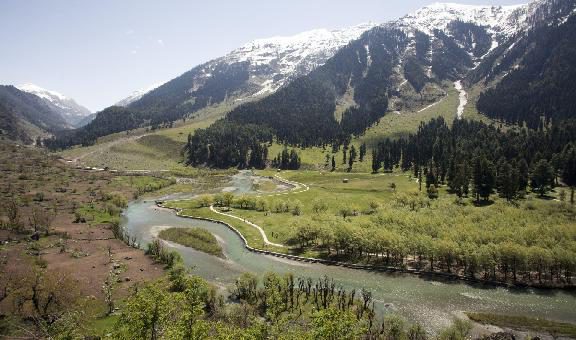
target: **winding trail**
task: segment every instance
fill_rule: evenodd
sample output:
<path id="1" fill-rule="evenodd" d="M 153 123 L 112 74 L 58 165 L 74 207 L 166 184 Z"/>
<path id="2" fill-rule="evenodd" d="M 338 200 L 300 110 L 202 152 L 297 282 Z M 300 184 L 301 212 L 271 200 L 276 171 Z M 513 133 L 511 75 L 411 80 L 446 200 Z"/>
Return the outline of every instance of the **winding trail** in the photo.
<path id="1" fill-rule="evenodd" d="M 286 246 L 280 244 L 274 243 L 268 240 L 267 236 L 263 229 L 259 226 L 243 218 L 230 214 L 221 212 L 215 209 L 213 205 L 210 205 L 210 210 L 215 213 L 221 215 L 227 216 L 241 221 L 257 229 L 260 233 L 262 237 L 265 244 L 268 245 L 279 247 L 284 247 Z"/>
<path id="2" fill-rule="evenodd" d="M 262 237 L 265 244 L 268 245 L 285 248 L 285 246 L 281 244 L 274 243 L 269 240 L 264 230 L 258 225 L 249 221 L 244 218 L 233 215 L 216 210 L 213 205 L 210 205 L 210 210 L 215 213 L 221 215 L 233 218 L 241 221 L 257 229 L 260 233 Z M 309 186 L 305 184 L 299 182 L 291 181 L 285 179 L 277 175 L 273 176 L 281 182 L 289 184 L 294 186 L 294 189 L 285 192 L 265 195 L 263 196 L 275 196 L 301 193 L 309 190 Z M 259 195 L 255 197 L 262 197 L 262 195 Z"/>
<path id="3" fill-rule="evenodd" d="M 309 186 L 305 184 L 298 182 L 288 180 L 281 177 L 277 175 L 273 176 L 281 182 L 286 183 L 295 187 L 294 189 L 285 192 L 268 194 L 264 195 L 258 195 L 255 197 L 277 196 L 291 194 L 295 194 L 307 191 L 309 190 Z"/>
<path id="4" fill-rule="evenodd" d="M 437 105 L 443 101 L 446 97 L 445 95 L 444 97 L 437 101 L 417 111 L 417 113 L 423 112 L 424 111 Z"/>

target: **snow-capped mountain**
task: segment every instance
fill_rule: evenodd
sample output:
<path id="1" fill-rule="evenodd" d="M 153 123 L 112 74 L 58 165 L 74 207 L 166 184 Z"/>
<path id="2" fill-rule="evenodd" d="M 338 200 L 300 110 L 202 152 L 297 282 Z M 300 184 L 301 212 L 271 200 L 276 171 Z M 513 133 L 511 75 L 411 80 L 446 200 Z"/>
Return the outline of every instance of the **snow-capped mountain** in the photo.
<path id="1" fill-rule="evenodd" d="M 148 125 L 157 126 L 186 117 L 196 118 L 204 108 L 225 104 L 214 110 L 207 110 L 206 114 L 226 116 L 242 123 L 264 124 L 282 130 L 284 125 L 300 126 L 307 143 L 317 143 L 316 136 L 322 128 L 340 137 L 343 132 L 357 134 L 389 111 L 417 111 L 437 103 L 446 96 L 448 83 L 458 82 L 464 89 L 478 85 L 480 91 L 495 84 L 518 68 L 531 51 L 542 52 L 538 59 L 550 52 L 541 42 L 548 40 L 554 42 L 554 33 L 542 32 L 542 28 L 568 26 L 575 11 L 575 0 L 535 0 L 526 5 L 506 6 L 476 6 L 447 3 L 434 3 L 396 20 L 379 25 L 367 24 L 336 31 L 314 30 L 291 36 L 255 40 L 219 58 L 209 61 L 154 89 L 129 104 L 125 110 L 111 110 L 106 119 L 96 120 L 91 128 L 96 136 Z M 128 114 L 124 125 L 109 123 L 117 119 L 114 114 Z M 536 31 L 545 37 L 534 47 Z M 551 55 L 549 65 L 557 65 L 556 56 Z M 141 96 L 141 90 L 133 98 Z M 467 105 L 476 105 L 472 100 Z"/>
<path id="2" fill-rule="evenodd" d="M 394 23 L 401 27 L 408 27 L 417 29 L 431 36 L 435 29 L 447 31 L 450 24 L 455 21 L 460 21 L 486 27 L 489 33 L 494 35 L 501 39 L 509 37 L 516 33 L 522 27 L 522 22 L 517 19 L 517 12 L 527 6 L 525 5 L 499 6 L 488 6 L 468 5 L 453 3 L 434 3 L 405 16 Z"/>
<path id="3" fill-rule="evenodd" d="M 73 100 L 55 91 L 48 90 L 33 84 L 24 84 L 16 87 L 20 90 L 35 95 L 45 101 L 47 105 L 51 106 L 53 110 L 60 114 L 71 127 L 81 127 L 83 122 L 92 113 L 88 109 L 80 105 Z"/>
<path id="4" fill-rule="evenodd" d="M 290 80 L 308 73 L 331 57 L 342 47 L 351 41 L 359 38 L 362 33 L 377 25 L 370 23 L 366 23 L 344 29 L 337 30 L 317 29 L 297 34 L 293 36 L 281 36 L 255 40 L 233 51 L 227 55 L 208 64 L 205 68 L 205 75 L 209 75 L 218 63 L 224 61 L 228 63 L 237 63 L 248 62 L 250 67 L 251 82 L 261 88 L 253 94 L 257 96 L 273 92 Z"/>
<path id="5" fill-rule="evenodd" d="M 238 104 L 246 100 L 261 97 L 272 93 L 293 79 L 307 74 L 318 66 L 322 65 L 342 47 L 376 25 L 371 23 L 338 30 L 317 29 L 291 36 L 255 40 L 221 57 L 198 66 L 176 78 L 149 92 L 131 103 L 129 107 L 147 111 L 152 108 L 166 116 L 161 119 L 176 119 L 193 113 L 205 107 L 225 102 Z"/>
<path id="6" fill-rule="evenodd" d="M 152 85 L 145 88 L 139 89 L 135 91 L 133 91 L 130 95 L 114 104 L 116 106 L 120 106 L 125 107 L 141 98 L 146 94 L 164 84 L 164 82 L 159 82 L 161 83 L 156 83 Z"/>

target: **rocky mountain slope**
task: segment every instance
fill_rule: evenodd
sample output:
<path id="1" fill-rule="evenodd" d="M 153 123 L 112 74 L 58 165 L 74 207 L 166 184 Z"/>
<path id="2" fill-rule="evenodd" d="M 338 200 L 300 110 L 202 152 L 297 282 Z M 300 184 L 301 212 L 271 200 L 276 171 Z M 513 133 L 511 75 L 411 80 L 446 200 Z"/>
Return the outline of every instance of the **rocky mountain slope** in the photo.
<path id="1" fill-rule="evenodd" d="M 129 95 L 121 100 L 115 103 L 114 106 L 118 106 L 125 107 L 129 105 L 138 100 L 148 93 L 162 85 L 164 83 L 157 83 L 150 86 L 134 91 Z"/>
<path id="2" fill-rule="evenodd" d="M 357 40 L 344 47 L 322 66 L 284 87 L 272 95 L 258 102 L 245 104 L 230 112 L 227 119 L 244 124 L 260 124 L 272 128 L 282 142 L 307 145 L 341 141 L 351 134 L 360 134 L 388 112 L 421 107 L 439 100 L 444 96 L 443 86 L 448 81 L 469 86 L 482 82 L 483 88 L 496 86 L 496 90 L 489 91 L 481 98 L 480 107 L 488 115 L 502 118 L 503 113 L 496 113 L 499 106 L 509 109 L 519 102 L 517 95 L 521 92 L 529 104 L 520 106 L 524 112 L 520 118 L 516 115 L 511 120 L 518 123 L 532 121 L 532 127 L 540 116 L 566 118 L 573 105 L 568 98 L 576 94 L 568 79 L 574 71 L 573 55 L 574 43 L 570 41 L 575 2 L 568 0 L 537 0 L 527 5 L 498 7 L 449 4 L 433 4 L 400 19 L 369 30 Z M 537 81 L 540 85 L 531 87 L 531 81 Z M 558 84 L 563 84 L 558 91 L 554 90 Z M 515 85 L 506 85 L 510 81 Z"/>
<path id="3" fill-rule="evenodd" d="M 176 119 L 193 113 L 207 106 L 227 101 L 241 102 L 248 99 L 261 97 L 273 92 L 291 80 L 308 73 L 334 55 L 338 49 L 357 38 L 364 32 L 375 26 L 369 23 L 345 29 L 332 31 L 322 29 L 310 31 L 287 37 L 277 37 L 252 41 L 222 57 L 200 65 L 144 95 L 139 99 L 128 105 L 129 108 L 146 112 L 153 123 Z"/>
<path id="4" fill-rule="evenodd" d="M 35 95 L 22 91 L 12 86 L 0 86 L 0 136 L 25 143 L 30 144 L 35 142 L 38 137 L 45 137 L 50 134 L 68 128 L 68 124 L 60 114 L 53 109 L 53 105 L 48 104 L 45 100 Z"/>
<path id="5" fill-rule="evenodd" d="M 68 124 L 71 128 L 77 128 L 86 124 L 86 118 L 91 116 L 92 113 L 86 108 L 80 105 L 73 100 L 55 91 L 48 90 L 33 84 L 24 84 L 16 87 L 20 90 L 35 95 L 45 101 L 46 105 L 50 107 L 53 111 L 58 113 Z"/>
<path id="6" fill-rule="evenodd" d="M 229 112 L 226 119 L 242 124 L 258 124 L 272 128 L 279 139 L 290 143 L 308 145 L 342 141 L 352 135 L 358 135 L 388 112 L 419 109 L 437 102 L 444 97 L 449 83 L 457 84 L 464 99 L 466 88 L 478 85 L 485 94 L 479 103 L 498 102 L 487 98 L 491 88 L 498 86 L 503 79 L 520 79 L 522 60 L 531 65 L 546 61 L 552 74 L 563 75 L 557 67 L 572 68 L 573 62 L 559 63 L 554 59 L 570 58 L 573 45 L 566 34 L 563 40 L 557 40 L 558 33 L 568 27 L 575 8 L 574 0 L 536 0 L 528 4 L 515 6 L 475 6 L 445 3 L 432 4 L 401 18 L 381 25 L 364 25 L 340 31 L 315 30 L 291 37 L 256 40 L 222 57 L 201 65 L 147 93 L 127 106 L 131 118 L 121 125 L 124 129 L 147 125 L 158 125 L 184 117 L 194 117 L 194 112 L 219 103 L 235 103 L 236 108 Z M 77 133 L 75 137 L 60 144 L 64 146 L 120 131 L 118 125 L 96 126 Z M 493 105 L 483 104 L 478 107 L 489 116 L 503 118 Z M 542 109 L 532 105 L 524 108 L 532 121 L 537 121 Z M 504 96 L 515 96 L 503 86 L 497 93 Z M 530 87 L 528 82 L 513 81 L 518 86 Z M 124 110 L 106 110 L 105 115 L 111 115 Z M 529 77 L 538 78 L 538 70 L 532 70 Z M 114 121 L 111 116 L 93 123 Z M 563 98 L 568 98 L 571 90 L 563 91 Z M 566 106 L 566 100 L 562 99 L 556 103 Z M 552 77 L 547 83 L 553 83 L 557 80 Z M 526 121 L 515 117 L 515 122 Z M 506 102 L 509 98 L 497 97 Z M 553 46 L 568 46 L 562 49 Z"/>

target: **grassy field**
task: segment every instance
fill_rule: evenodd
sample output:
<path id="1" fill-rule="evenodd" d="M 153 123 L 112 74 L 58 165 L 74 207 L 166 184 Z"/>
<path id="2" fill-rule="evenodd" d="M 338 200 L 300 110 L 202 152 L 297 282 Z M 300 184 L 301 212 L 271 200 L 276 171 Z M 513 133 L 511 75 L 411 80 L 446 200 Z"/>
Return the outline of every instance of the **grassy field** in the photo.
<path id="1" fill-rule="evenodd" d="M 439 187 L 439 198 L 430 200 L 424 192 L 419 192 L 419 186 L 409 173 L 348 173 L 308 171 L 284 171 L 280 174 L 286 179 L 307 184 L 310 190 L 286 194 L 262 194 L 252 198 L 255 207 L 242 206 L 240 202 L 249 198 L 237 197 L 229 213 L 256 224 L 262 228 L 271 242 L 286 245 L 273 250 L 281 252 L 314 257 L 337 259 L 361 263 L 382 264 L 382 258 L 352 253 L 334 255 L 334 246 L 339 238 L 346 238 L 345 245 L 356 245 L 357 249 L 387 249 L 407 259 L 408 255 L 431 253 L 437 258 L 436 269 L 451 272 L 463 272 L 463 267 L 451 268 L 459 255 L 476 263 L 478 276 L 485 275 L 481 268 L 485 256 L 490 256 L 490 261 L 505 261 L 510 250 L 521 257 L 520 261 L 535 268 L 541 268 L 543 261 L 570 261 L 568 251 L 576 234 L 573 221 L 576 216 L 576 210 L 569 204 L 550 199 L 542 199 L 529 192 L 526 198 L 511 203 L 493 194 L 488 204 L 477 205 L 473 198 L 458 199 L 443 186 Z M 252 247 L 264 248 L 263 240 L 255 228 L 241 221 L 216 214 L 196 201 L 167 202 L 170 206 L 184 209 L 184 214 L 222 220 L 230 224 L 243 233 Z M 519 276 L 519 280 L 541 280 L 534 270 L 530 275 L 525 273 Z M 260 171 L 260 175 L 271 176 L 274 171 Z M 544 273 L 544 280 L 552 280 L 552 276 Z M 402 266 L 409 262 L 399 261 Z"/>
<path id="2" fill-rule="evenodd" d="M 554 337 L 565 336 L 576 338 L 576 325 L 572 324 L 553 321 L 544 319 L 519 316 L 504 315 L 500 315 L 484 313 L 475 313 L 467 312 L 466 315 L 472 320 L 480 323 L 515 329 L 523 331 L 529 331 L 541 333 L 548 333 Z"/>
<path id="3" fill-rule="evenodd" d="M 222 249 L 215 236 L 205 229 L 199 228 L 170 228 L 161 231 L 158 236 L 162 239 L 173 242 L 213 255 L 220 257 L 223 257 Z"/>

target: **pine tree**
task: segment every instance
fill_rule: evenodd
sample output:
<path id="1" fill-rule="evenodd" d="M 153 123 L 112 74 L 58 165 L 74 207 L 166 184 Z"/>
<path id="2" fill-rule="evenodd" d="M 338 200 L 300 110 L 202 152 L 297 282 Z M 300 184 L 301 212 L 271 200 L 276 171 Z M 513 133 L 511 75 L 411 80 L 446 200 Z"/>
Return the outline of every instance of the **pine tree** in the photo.
<path id="1" fill-rule="evenodd" d="M 289 169 L 290 157 L 289 153 L 287 148 L 285 147 L 281 153 L 280 166 L 281 169 Z"/>
<path id="2" fill-rule="evenodd" d="M 574 193 L 576 185 L 576 146 L 573 144 L 569 144 L 563 149 L 562 162 L 562 171 L 561 175 L 563 182 L 571 188 L 571 196 L 570 200 L 571 204 L 574 204 Z"/>
<path id="3" fill-rule="evenodd" d="M 359 161 L 362 162 L 363 162 L 364 158 L 366 154 L 366 150 L 367 148 L 366 143 L 362 143 L 360 147 L 359 154 Z"/>
<path id="4" fill-rule="evenodd" d="M 552 167 L 546 159 L 540 159 L 535 165 L 532 172 L 531 179 L 531 184 L 532 188 L 538 192 L 541 197 L 542 197 L 550 190 L 553 185 L 554 179 L 554 171 Z"/>
<path id="5" fill-rule="evenodd" d="M 474 178 L 474 191 L 476 195 L 476 200 L 479 201 L 481 197 L 484 201 L 488 201 L 491 194 L 494 188 L 495 184 L 495 173 L 493 163 L 488 160 L 483 154 L 482 156 L 476 157 L 474 161 L 473 180 Z"/>
<path id="6" fill-rule="evenodd" d="M 372 153 L 372 172 L 377 174 L 381 166 L 381 164 L 377 150 L 373 150 Z"/>
<path id="7" fill-rule="evenodd" d="M 498 172 L 498 176 L 497 180 L 501 196 L 505 198 L 509 201 L 515 198 L 518 190 L 518 171 L 512 167 L 509 163 L 505 162 L 501 166 Z"/>
<path id="8" fill-rule="evenodd" d="M 332 167 L 332 171 L 335 171 L 336 167 L 336 163 L 335 158 L 336 157 L 332 156 L 332 162 L 331 160 Z"/>
<path id="9" fill-rule="evenodd" d="M 451 169 L 449 173 L 448 185 L 453 192 L 457 194 L 458 198 L 468 194 L 469 180 L 469 169 L 466 163 L 457 164 L 451 165 Z"/>
<path id="10" fill-rule="evenodd" d="M 518 167 L 518 186 L 519 190 L 526 191 L 529 181 L 529 167 L 527 161 L 523 158 L 519 160 Z"/>
<path id="11" fill-rule="evenodd" d="M 357 156 L 357 152 L 355 147 L 354 146 L 353 144 L 350 149 L 349 158 L 353 160 L 351 161 L 355 161 Z"/>

